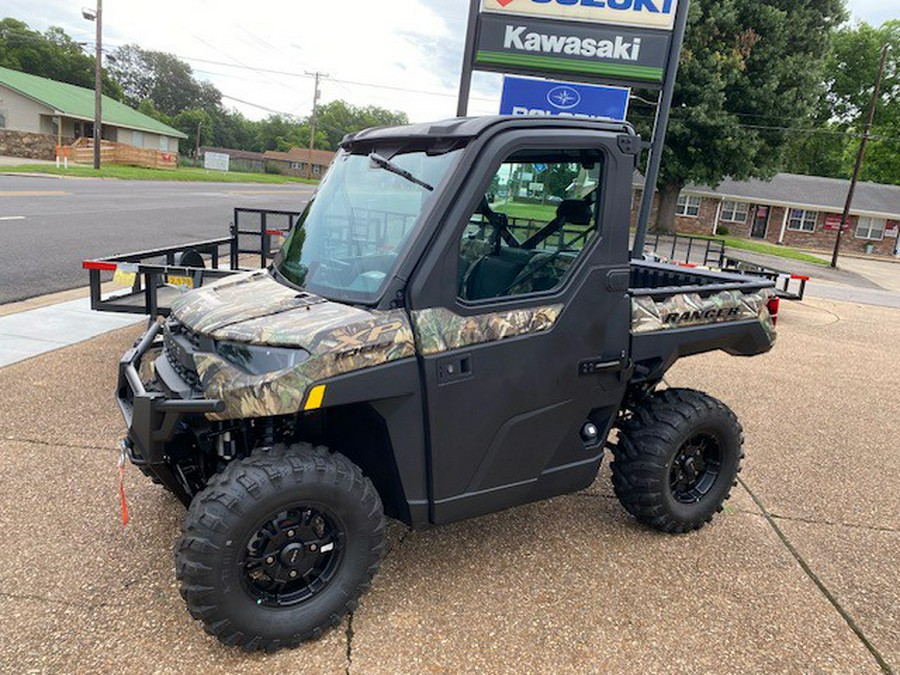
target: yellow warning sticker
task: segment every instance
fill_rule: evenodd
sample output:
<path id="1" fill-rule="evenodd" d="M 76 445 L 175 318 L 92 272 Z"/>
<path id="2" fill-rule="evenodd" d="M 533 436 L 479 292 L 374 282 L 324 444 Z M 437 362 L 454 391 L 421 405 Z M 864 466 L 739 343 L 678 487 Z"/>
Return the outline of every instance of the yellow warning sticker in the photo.
<path id="1" fill-rule="evenodd" d="M 133 286 L 136 279 L 136 273 L 132 272 L 127 272 L 117 268 L 113 279 L 114 283 L 126 286 Z"/>
<path id="2" fill-rule="evenodd" d="M 189 289 L 194 289 L 194 284 L 193 279 L 189 276 L 175 275 L 167 275 L 167 284 L 182 287 Z"/>

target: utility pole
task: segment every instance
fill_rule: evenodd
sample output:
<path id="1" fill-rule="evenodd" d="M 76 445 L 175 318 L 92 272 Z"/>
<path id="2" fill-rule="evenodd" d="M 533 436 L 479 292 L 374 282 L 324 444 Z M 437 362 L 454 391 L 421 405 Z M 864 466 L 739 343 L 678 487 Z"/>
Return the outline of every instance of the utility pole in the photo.
<path id="1" fill-rule="evenodd" d="M 101 161 L 100 147 L 102 132 L 102 0 L 96 0 L 96 9 L 82 8 L 82 15 L 85 20 L 94 21 L 96 25 L 95 82 L 95 107 L 93 127 L 94 160 L 93 165 L 95 170 L 99 170 Z"/>
<path id="2" fill-rule="evenodd" d="M 198 121 L 198 127 L 196 141 L 195 154 L 195 158 L 194 156 L 195 161 L 199 160 L 200 140 L 202 128 L 202 121 Z"/>
<path id="3" fill-rule="evenodd" d="M 94 127 L 94 154 L 93 165 L 95 170 L 99 170 L 101 165 L 102 109 L 102 0 L 97 0 L 96 9 L 96 58 L 95 81 L 95 104 Z"/>
<path id="4" fill-rule="evenodd" d="M 888 53 L 891 48 L 890 44 L 885 44 L 882 49 L 879 69 L 874 88 L 868 116 L 863 135 L 840 225 L 836 238 L 831 267 L 836 269 L 838 261 L 844 228 L 849 226 L 849 217 L 853 199 L 861 170 L 871 129 L 874 119 L 881 88 Z"/>
<path id="5" fill-rule="evenodd" d="M 324 77 L 328 77 L 328 74 L 316 71 L 315 73 L 306 72 L 306 74 L 315 77 L 315 84 L 313 105 L 310 128 L 310 136 L 308 154 L 308 159 L 306 169 L 306 178 L 311 180 L 312 174 L 312 154 L 314 147 L 316 127 L 317 123 L 318 103 L 320 96 L 320 79 Z"/>

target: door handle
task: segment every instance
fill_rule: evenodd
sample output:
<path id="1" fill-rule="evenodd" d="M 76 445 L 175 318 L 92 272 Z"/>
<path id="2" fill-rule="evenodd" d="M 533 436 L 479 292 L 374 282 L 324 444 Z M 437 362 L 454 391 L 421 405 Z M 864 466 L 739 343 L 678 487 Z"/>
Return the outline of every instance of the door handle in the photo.
<path id="1" fill-rule="evenodd" d="M 443 358 L 437 361 L 438 377 L 438 386 L 471 379 L 473 377 L 472 358 L 470 353 L 462 355 Z"/>

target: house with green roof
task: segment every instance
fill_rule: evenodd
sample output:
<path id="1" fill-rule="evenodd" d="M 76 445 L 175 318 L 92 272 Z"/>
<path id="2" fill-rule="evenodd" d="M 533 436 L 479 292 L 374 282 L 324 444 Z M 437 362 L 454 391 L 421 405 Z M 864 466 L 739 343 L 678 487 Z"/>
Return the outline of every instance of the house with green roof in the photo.
<path id="1" fill-rule="evenodd" d="M 71 144 L 75 139 L 93 137 L 94 90 L 0 67 L 0 154 L 14 154 L 15 148 L 20 148 L 20 155 L 51 160 L 57 140 L 61 135 L 64 144 Z M 173 154 L 177 154 L 179 140 L 187 138 L 185 134 L 107 96 L 102 97 L 102 140 Z M 30 150 L 33 154 L 21 154 Z"/>

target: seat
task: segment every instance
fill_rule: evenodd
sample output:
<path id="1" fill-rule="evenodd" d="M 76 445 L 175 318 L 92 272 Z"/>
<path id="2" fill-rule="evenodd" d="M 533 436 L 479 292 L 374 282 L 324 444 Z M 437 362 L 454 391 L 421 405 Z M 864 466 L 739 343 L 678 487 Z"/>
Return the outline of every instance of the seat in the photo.
<path id="1" fill-rule="evenodd" d="M 465 299 L 476 300 L 496 297 L 506 292 L 513 283 L 523 266 L 518 263 L 510 261 L 494 256 L 487 256 L 478 261 L 471 273 L 466 284 L 466 289 Z"/>

